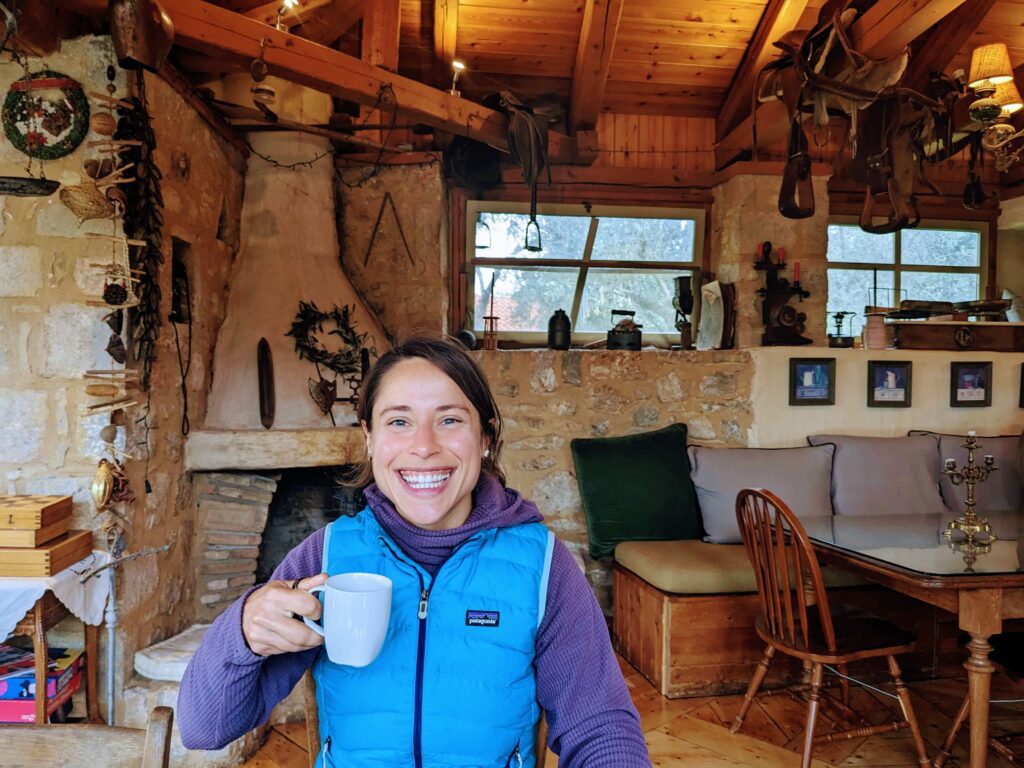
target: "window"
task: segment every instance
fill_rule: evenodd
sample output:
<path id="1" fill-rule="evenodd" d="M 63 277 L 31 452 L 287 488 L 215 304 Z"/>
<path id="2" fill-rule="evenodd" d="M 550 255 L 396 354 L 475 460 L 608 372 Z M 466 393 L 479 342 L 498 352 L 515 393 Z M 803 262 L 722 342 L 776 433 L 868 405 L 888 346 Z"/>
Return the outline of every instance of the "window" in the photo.
<path id="1" fill-rule="evenodd" d="M 981 293 L 986 231 L 984 224 L 958 222 L 949 224 L 934 223 L 885 235 L 868 234 L 853 224 L 833 223 L 828 226 L 827 262 L 828 300 L 828 332 L 835 332 L 832 316 L 838 311 L 853 312 L 851 333 L 859 335 L 864 323 L 865 306 L 897 307 L 902 300 L 968 301 L 978 299 Z M 844 332 L 850 327 L 851 317 L 843 325 Z"/>
<path id="2" fill-rule="evenodd" d="M 496 315 L 499 334 L 539 343 L 546 336 L 548 319 L 559 307 L 568 313 L 576 341 L 600 338 L 613 325 L 611 312 L 615 309 L 635 311 L 634 321 L 643 326 L 644 340 L 658 343 L 679 342 L 673 303 L 676 277 L 687 276 L 698 267 L 703 245 L 704 210 L 632 208 L 612 206 L 557 205 L 539 206 L 537 219 L 541 251 L 526 248 L 536 244 L 537 232 L 529 224 L 528 208 L 525 204 L 472 201 L 467 203 L 467 271 L 470 275 L 467 309 L 473 331 L 482 334 L 485 316 Z M 650 334 L 670 334 L 672 339 L 651 338 Z"/>

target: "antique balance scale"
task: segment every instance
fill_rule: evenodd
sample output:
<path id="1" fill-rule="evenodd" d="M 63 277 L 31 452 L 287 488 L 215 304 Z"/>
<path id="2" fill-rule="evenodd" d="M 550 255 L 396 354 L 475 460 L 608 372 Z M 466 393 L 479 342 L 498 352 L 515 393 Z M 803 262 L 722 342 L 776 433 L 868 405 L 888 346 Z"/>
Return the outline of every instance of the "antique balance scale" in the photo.
<path id="1" fill-rule="evenodd" d="M 976 514 L 974 488 L 976 484 L 983 482 L 997 469 L 992 455 L 984 455 L 982 464 L 975 464 L 974 453 L 979 447 L 975 430 L 970 430 L 961 446 L 967 449 L 967 461 L 966 466 L 958 468 L 954 458 L 946 458 L 943 473 L 949 477 L 954 486 L 966 485 L 965 510 L 963 514 L 948 522 L 944 531 L 944 536 L 949 542 L 950 548 L 963 554 L 968 572 L 973 572 L 973 566 L 979 555 L 990 553 L 992 544 L 997 540 L 989 522 Z M 953 538 L 956 532 L 962 534 L 964 538 Z"/>

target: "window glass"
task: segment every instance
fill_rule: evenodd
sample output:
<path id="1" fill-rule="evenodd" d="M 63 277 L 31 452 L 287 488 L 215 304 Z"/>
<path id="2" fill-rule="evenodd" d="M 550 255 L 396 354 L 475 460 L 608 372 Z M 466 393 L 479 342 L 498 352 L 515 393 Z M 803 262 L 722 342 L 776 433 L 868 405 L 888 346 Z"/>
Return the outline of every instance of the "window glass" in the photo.
<path id="1" fill-rule="evenodd" d="M 626 272 L 592 269 L 588 273 L 582 297 L 578 321 L 574 329 L 581 332 L 606 332 L 614 325 L 611 313 L 614 309 L 635 311 L 634 321 L 643 326 L 643 333 L 679 333 L 675 327 L 675 311 L 672 303 L 675 273 L 665 271 L 654 273 Z"/>
<path id="2" fill-rule="evenodd" d="M 841 269 L 831 268 L 827 270 L 828 287 L 827 318 L 827 333 L 835 333 L 834 314 L 841 311 L 854 313 L 853 317 L 846 317 L 843 322 L 843 335 L 848 335 L 852 327 L 852 335 L 859 335 L 865 322 L 864 311 L 866 306 L 898 306 L 898 299 L 893 298 L 894 272 L 889 270 Z M 874 285 L 878 287 L 876 304 Z M 877 285 L 875 282 L 877 272 Z"/>
<path id="3" fill-rule="evenodd" d="M 903 271 L 901 278 L 902 291 L 907 299 L 959 302 L 975 300 L 979 294 L 979 275 L 975 273 L 953 273 L 912 271 Z"/>
<path id="4" fill-rule="evenodd" d="M 981 262 L 981 234 L 976 231 L 925 229 L 908 229 L 901 232 L 901 263 L 908 265 L 963 267 L 979 267 Z"/>
<path id="5" fill-rule="evenodd" d="M 828 228 L 827 261 L 832 262 L 860 262 L 890 264 L 895 263 L 895 234 L 878 235 L 865 232 L 855 225 L 846 225 L 830 224 Z"/>
<path id="6" fill-rule="evenodd" d="M 537 269 L 515 268 L 491 268 L 478 266 L 475 270 L 475 298 L 473 327 L 476 332 L 484 329 L 484 316 L 493 314 L 498 317 L 497 325 L 498 331 L 542 331 L 546 333 L 548 320 L 556 309 L 562 308 L 569 311 L 579 272 L 572 268 L 549 268 Z M 491 304 L 492 277 L 494 300 Z"/>
<path id="7" fill-rule="evenodd" d="M 694 221 L 687 219 L 615 218 L 600 218 L 593 248 L 592 260 L 668 261 L 688 262 L 693 260 L 693 250 L 695 231 Z"/>
<path id="8" fill-rule="evenodd" d="M 476 258 L 516 258 L 536 260 L 553 259 L 582 259 L 591 217 L 581 216 L 559 216 L 537 215 L 542 252 L 529 251 L 525 247 L 529 218 L 528 214 L 481 212 L 477 218 L 474 248 Z M 535 243 L 537 233 L 531 230 L 530 237 L 531 245 Z"/>

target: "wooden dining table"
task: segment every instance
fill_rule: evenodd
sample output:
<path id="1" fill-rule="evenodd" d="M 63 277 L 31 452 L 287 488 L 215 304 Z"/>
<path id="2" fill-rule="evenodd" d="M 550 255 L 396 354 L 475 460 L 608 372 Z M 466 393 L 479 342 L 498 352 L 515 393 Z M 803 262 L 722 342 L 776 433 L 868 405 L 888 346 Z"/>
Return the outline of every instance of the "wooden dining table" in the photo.
<path id="1" fill-rule="evenodd" d="M 987 546 L 970 546 L 964 541 L 949 542 L 943 535 L 946 520 L 944 515 L 911 516 L 891 515 L 872 517 L 835 517 L 807 528 L 820 562 L 849 572 L 957 615 L 959 628 L 970 635 L 966 664 L 970 700 L 970 768 L 985 768 L 988 748 L 990 685 L 994 667 L 990 659 L 990 637 L 1001 632 L 1006 619 L 1024 618 L 1024 519 L 1020 514 L 1004 515 L 993 529 L 1003 537 Z"/>

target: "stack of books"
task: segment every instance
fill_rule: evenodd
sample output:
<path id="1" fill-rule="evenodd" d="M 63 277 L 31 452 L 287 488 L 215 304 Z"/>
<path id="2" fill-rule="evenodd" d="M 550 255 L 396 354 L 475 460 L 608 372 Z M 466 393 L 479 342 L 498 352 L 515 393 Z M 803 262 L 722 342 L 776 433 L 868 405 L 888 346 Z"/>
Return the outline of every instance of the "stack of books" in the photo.
<path id="1" fill-rule="evenodd" d="M 35 723 L 35 699 L 37 694 L 33 650 L 4 645 L 0 645 L 0 722 L 15 723 Z M 48 652 L 48 666 L 46 692 L 48 717 L 66 704 L 72 695 L 80 689 L 82 682 L 84 654 L 82 649 L 50 648 Z"/>
<path id="2" fill-rule="evenodd" d="M 36 577 L 53 575 L 87 556 L 92 550 L 92 532 L 69 530 L 72 500 L 69 496 L 9 495 L 0 497 L 0 576 Z"/>

